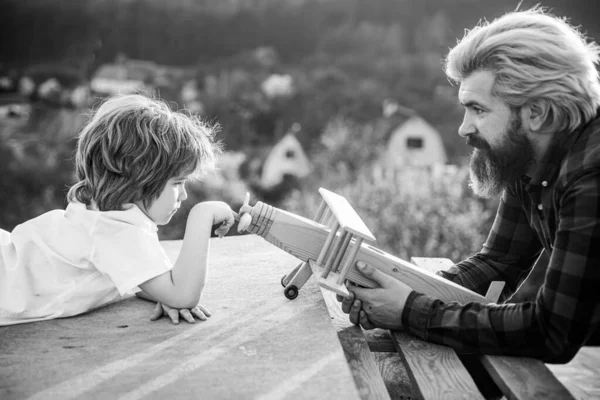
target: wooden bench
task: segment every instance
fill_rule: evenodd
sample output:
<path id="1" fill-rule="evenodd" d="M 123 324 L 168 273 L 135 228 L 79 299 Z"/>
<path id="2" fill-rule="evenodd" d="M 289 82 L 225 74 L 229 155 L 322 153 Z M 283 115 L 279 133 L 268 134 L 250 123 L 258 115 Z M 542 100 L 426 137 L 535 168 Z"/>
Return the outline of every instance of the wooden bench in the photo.
<path id="1" fill-rule="evenodd" d="M 343 197 L 321 188 L 322 201 L 314 221 L 259 202 L 252 208 L 248 230 L 258 235 L 302 261 L 299 266 L 281 279 L 285 296 L 290 299 L 296 298 L 301 287 L 313 274 L 319 283 L 321 290 L 361 395 L 364 399 L 413 398 L 435 399 L 444 398 L 462 398 L 473 399 L 492 398 L 525 399 L 537 398 L 552 399 L 573 399 L 574 397 L 542 362 L 525 358 L 490 356 L 459 355 L 451 348 L 425 342 L 403 332 L 388 332 L 384 331 L 366 332 L 351 324 L 335 299 L 335 293 L 344 294 L 343 281 L 347 280 L 366 287 L 376 287 L 376 283 L 368 279 L 356 269 L 356 263 L 362 262 L 406 283 L 416 290 L 447 301 L 495 303 L 504 283 L 493 283 L 485 297 L 432 273 L 452 265 L 450 260 L 422 258 L 407 262 L 377 249 L 370 244 L 374 237 L 357 214 Z"/>
<path id="2" fill-rule="evenodd" d="M 563 385 L 543 362 L 528 358 L 462 355 L 457 353 L 449 347 L 423 341 L 407 333 L 381 330 L 365 331 L 349 322 L 348 316 L 341 311 L 340 305 L 331 291 L 322 289 L 329 313 L 336 328 L 361 396 L 365 399 L 525 399 L 575 399 L 572 393 Z M 451 260 L 436 258 L 412 258 L 411 263 L 434 272 L 452 265 Z"/>

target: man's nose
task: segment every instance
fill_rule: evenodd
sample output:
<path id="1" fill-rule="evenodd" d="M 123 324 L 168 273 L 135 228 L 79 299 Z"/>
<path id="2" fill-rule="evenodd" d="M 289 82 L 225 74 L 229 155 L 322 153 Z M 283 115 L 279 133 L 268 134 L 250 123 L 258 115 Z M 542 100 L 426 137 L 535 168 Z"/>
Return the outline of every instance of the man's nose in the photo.
<path id="1" fill-rule="evenodd" d="M 458 134 L 462 137 L 466 137 L 470 135 L 472 135 L 476 133 L 476 129 L 471 120 L 466 114 L 458 130 Z"/>

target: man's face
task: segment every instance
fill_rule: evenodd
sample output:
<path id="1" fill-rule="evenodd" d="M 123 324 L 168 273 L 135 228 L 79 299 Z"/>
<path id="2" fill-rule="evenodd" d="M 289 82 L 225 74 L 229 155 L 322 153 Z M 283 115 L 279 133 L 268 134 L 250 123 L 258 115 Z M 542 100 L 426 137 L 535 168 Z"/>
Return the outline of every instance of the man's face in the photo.
<path id="1" fill-rule="evenodd" d="M 474 148 L 470 161 L 470 186 L 477 196 L 489 198 L 499 195 L 504 188 L 513 183 L 526 173 L 534 158 L 534 152 L 531 142 L 522 126 L 520 114 L 514 112 L 500 99 L 492 95 L 492 88 L 494 81 L 494 75 L 488 71 L 476 71 L 462 82 L 459 92 L 459 100 L 465 109 L 465 113 L 463 122 L 459 129 L 459 134 L 466 139 L 467 143 Z"/>

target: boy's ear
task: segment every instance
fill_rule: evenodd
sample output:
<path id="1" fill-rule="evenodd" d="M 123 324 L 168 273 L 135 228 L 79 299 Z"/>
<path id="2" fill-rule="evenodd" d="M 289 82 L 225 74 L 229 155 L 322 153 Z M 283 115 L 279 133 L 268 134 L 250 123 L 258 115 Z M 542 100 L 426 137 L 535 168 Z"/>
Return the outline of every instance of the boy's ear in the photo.
<path id="1" fill-rule="evenodd" d="M 539 132 L 544 125 L 548 117 L 550 108 L 547 100 L 543 99 L 534 99 L 524 106 L 523 115 L 523 123 L 528 127 L 530 132 Z"/>

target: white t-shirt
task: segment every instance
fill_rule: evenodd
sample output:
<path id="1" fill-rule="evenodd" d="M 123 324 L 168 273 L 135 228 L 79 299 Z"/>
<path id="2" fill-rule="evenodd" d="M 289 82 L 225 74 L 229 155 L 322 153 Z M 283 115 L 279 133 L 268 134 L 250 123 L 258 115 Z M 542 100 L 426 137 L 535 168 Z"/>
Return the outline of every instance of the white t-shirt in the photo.
<path id="1" fill-rule="evenodd" d="M 123 295 L 134 293 L 138 285 L 171 269 L 172 265 L 159 242 L 157 234 L 157 227 L 136 205 L 128 204 L 125 211 L 96 211 L 87 209 L 82 203 L 70 203 L 65 210 L 53 210 L 15 227 L 12 233 L 0 230 L 0 326 L 76 315 L 105 304 Z"/>

